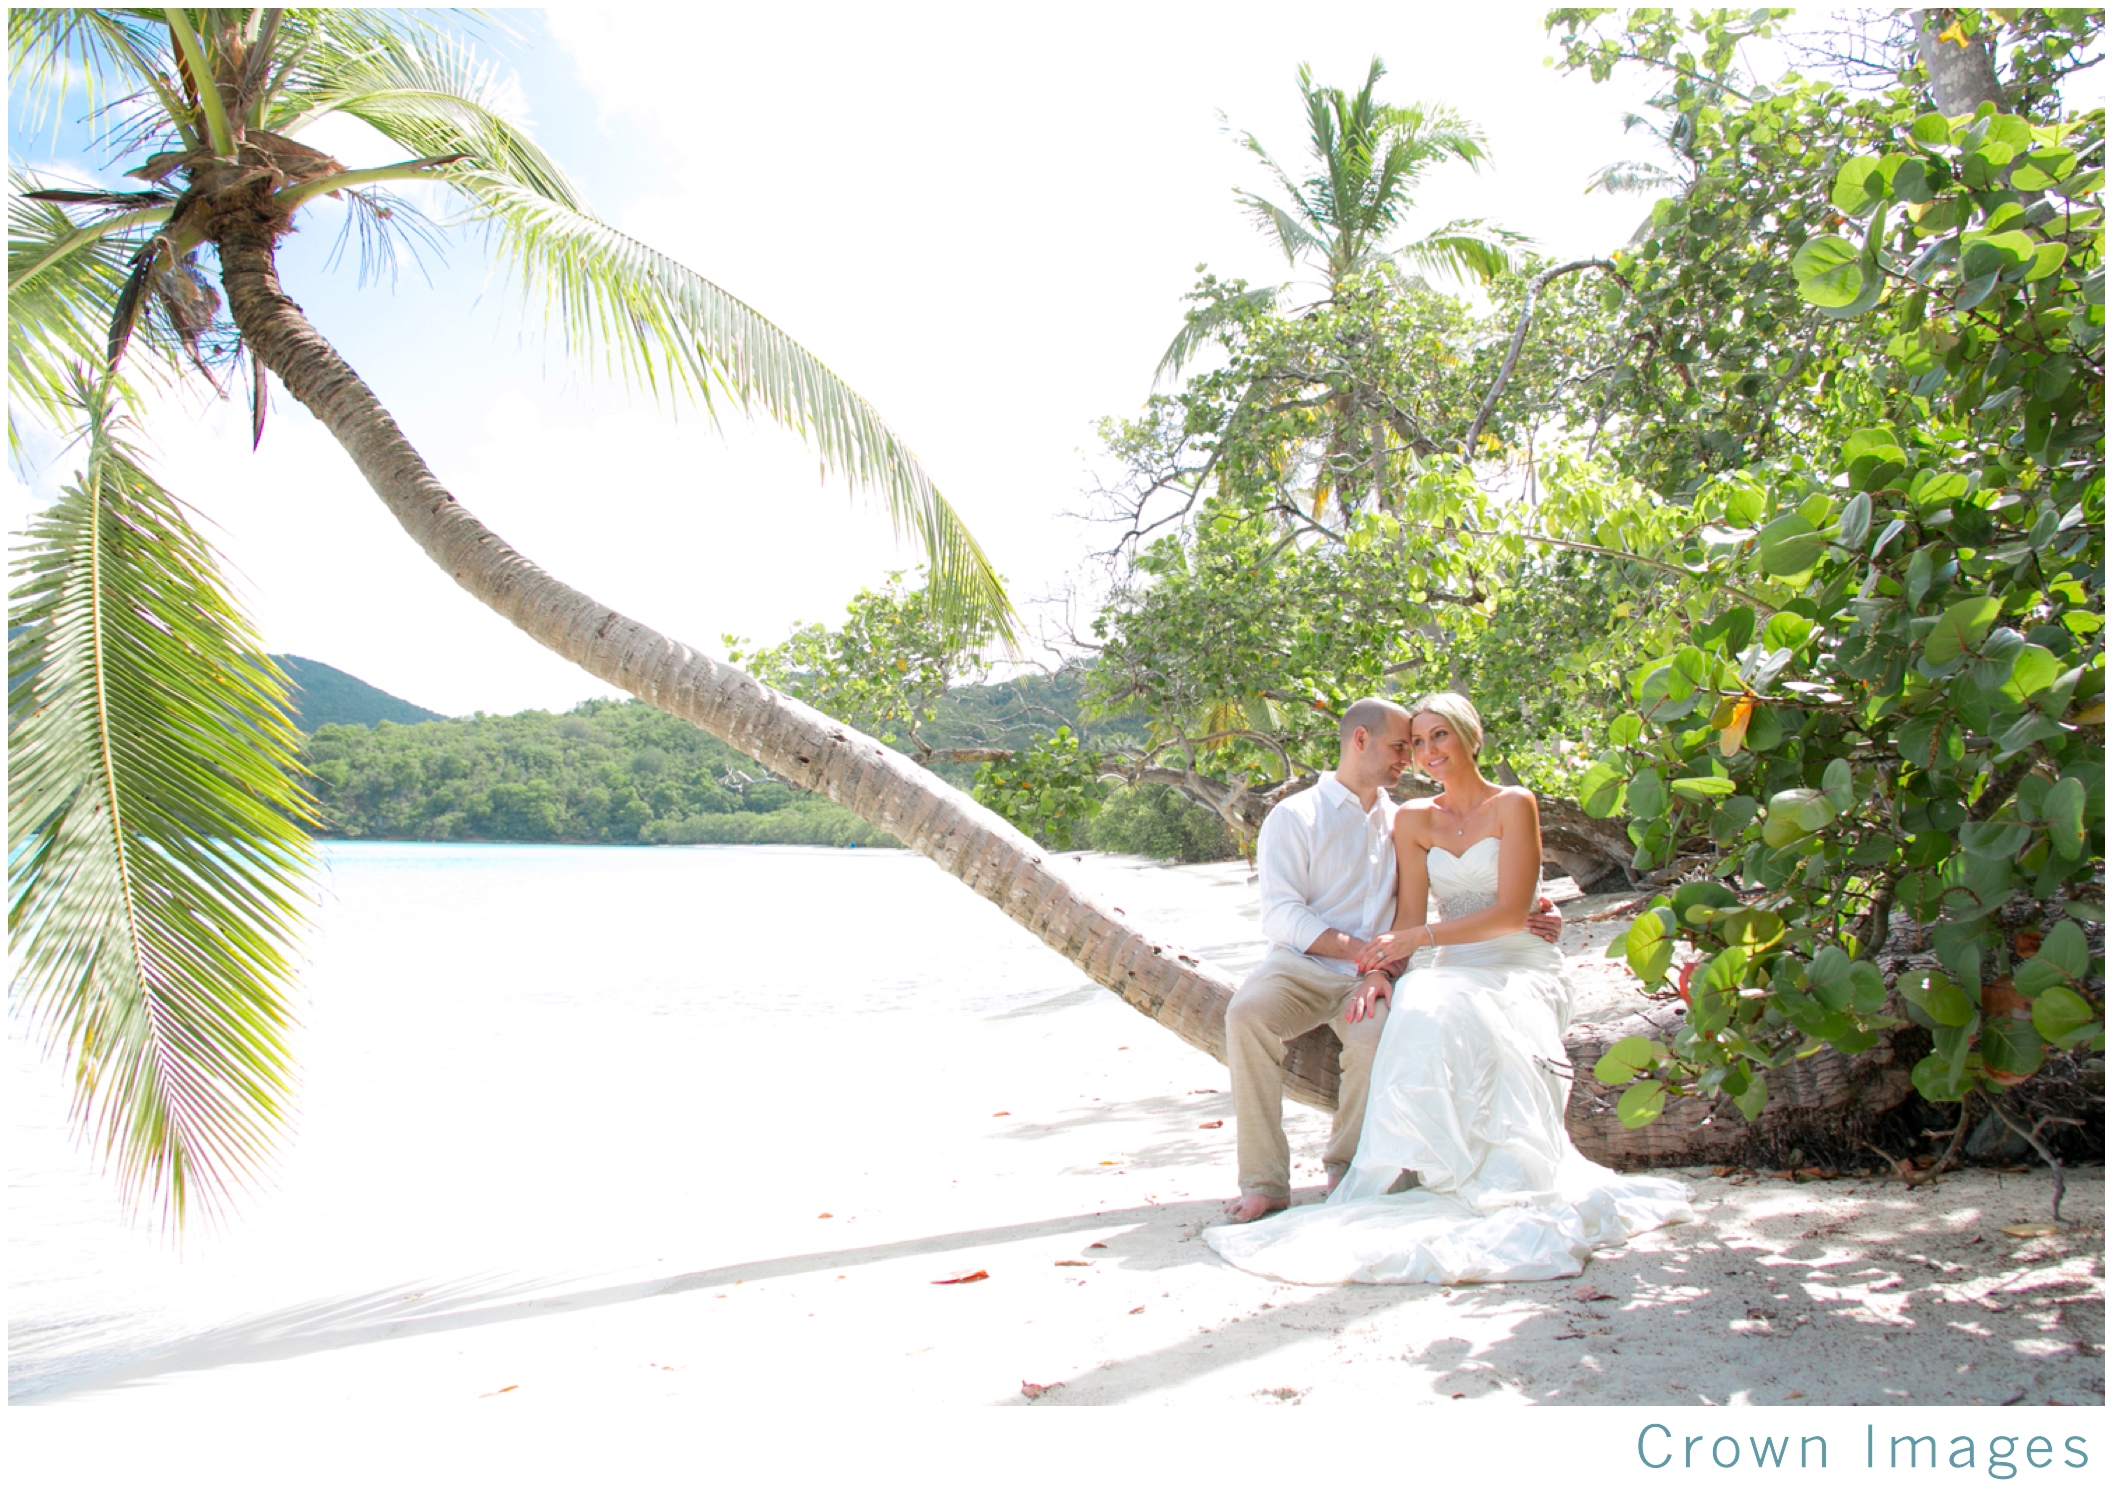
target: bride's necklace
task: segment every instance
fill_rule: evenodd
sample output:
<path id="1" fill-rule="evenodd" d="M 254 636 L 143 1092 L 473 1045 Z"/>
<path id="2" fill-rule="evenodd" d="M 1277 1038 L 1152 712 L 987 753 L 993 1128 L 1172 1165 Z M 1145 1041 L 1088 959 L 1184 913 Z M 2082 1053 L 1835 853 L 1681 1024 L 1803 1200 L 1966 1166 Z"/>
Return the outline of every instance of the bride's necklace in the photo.
<path id="1" fill-rule="evenodd" d="M 1458 827 L 1452 830 L 1453 838 L 1464 838 L 1469 821 L 1476 812 L 1490 800 L 1486 797 L 1477 802 L 1463 813 L 1456 814 L 1455 810 L 1446 807 L 1435 798 L 1432 803 L 1433 809 L 1444 812 L 1450 818 L 1457 818 Z"/>

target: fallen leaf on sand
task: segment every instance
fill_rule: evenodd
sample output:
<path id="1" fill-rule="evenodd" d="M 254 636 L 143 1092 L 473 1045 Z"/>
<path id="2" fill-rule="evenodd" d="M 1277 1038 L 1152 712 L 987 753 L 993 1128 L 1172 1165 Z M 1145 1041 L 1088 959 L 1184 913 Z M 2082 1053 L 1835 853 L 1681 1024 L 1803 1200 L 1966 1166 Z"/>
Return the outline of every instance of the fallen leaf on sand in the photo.
<path id="1" fill-rule="evenodd" d="M 479 1399 L 512 1391 L 518 1389 L 518 1384 L 509 1384 L 493 1391 L 481 1394 Z"/>
<path id="2" fill-rule="evenodd" d="M 1463 1392 L 1455 1392 L 1450 1394 L 1450 1397 L 1455 1400 L 1463 1399 L 1467 1395 Z"/>
<path id="3" fill-rule="evenodd" d="M 1585 1338 L 1585 1335 L 1580 1331 L 1571 1331 L 1566 1333 L 1555 1335 L 1554 1339 L 1559 1342 L 1560 1341 Z"/>
<path id="4" fill-rule="evenodd" d="M 993 1118 L 1009 1116 L 1012 1112 L 1004 1110 L 993 1113 Z"/>
<path id="5" fill-rule="evenodd" d="M 1718 1165 L 1710 1169 L 1711 1174 L 1716 1177 L 1726 1177 L 1733 1173 L 1734 1169 L 1727 1165 Z"/>
<path id="6" fill-rule="evenodd" d="M 1596 1288 L 1586 1287 L 1580 1287 L 1574 1291 L 1573 1296 L 1577 1301 L 1584 1302 L 1604 1301 L 1613 1299 L 1615 1295 Z"/>
<path id="7" fill-rule="evenodd" d="M 1221 1119 L 1200 1123 L 1198 1129 L 1215 1129 L 1223 1127 L 1224 1121 Z"/>
<path id="8" fill-rule="evenodd" d="M 1040 1398 L 1049 1392 L 1062 1387 L 1065 1383 L 1059 1382 L 1044 1384 L 1036 1384 L 1022 1380 L 1021 1386 L 1022 1393 L 1031 1400 Z"/>
<path id="9" fill-rule="evenodd" d="M 1056 1261 L 1053 1265 L 1065 1267 L 1073 1267 L 1088 1266 L 1092 1264 L 1090 1261 L 1082 1259 L 1065 1259 Z"/>
<path id="10" fill-rule="evenodd" d="M 1144 1313 L 1145 1309 L 1145 1305 L 1141 1305 L 1128 1311 L 1132 1315 Z"/>
<path id="11" fill-rule="evenodd" d="M 818 1215 L 818 1219 L 829 1219 L 834 1218 L 833 1214 L 829 1212 L 823 1212 Z"/>
<path id="12" fill-rule="evenodd" d="M 1113 1166 L 1118 1164 L 1113 1160 L 1100 1160 L 1097 1165 Z"/>
<path id="13" fill-rule="evenodd" d="M 988 1279 L 989 1274 L 985 1271 L 979 1269 L 965 1274 L 944 1279 L 935 1279 L 931 1285 L 953 1285 L 971 1283 Z"/>
<path id="14" fill-rule="evenodd" d="M 1800 1390 L 1793 1390 L 1786 1394 L 1785 1400 L 1801 1399 L 1806 1395 Z"/>
<path id="15" fill-rule="evenodd" d="M 1103 1249 L 1107 1248 L 1106 1243 L 1102 1242 L 1089 1243 L 1088 1249 Z"/>
<path id="16" fill-rule="evenodd" d="M 2033 1238 L 2056 1234 L 2056 1227 L 2050 1224 L 2028 1222 L 2004 1226 L 2004 1233 L 2019 1238 Z"/>

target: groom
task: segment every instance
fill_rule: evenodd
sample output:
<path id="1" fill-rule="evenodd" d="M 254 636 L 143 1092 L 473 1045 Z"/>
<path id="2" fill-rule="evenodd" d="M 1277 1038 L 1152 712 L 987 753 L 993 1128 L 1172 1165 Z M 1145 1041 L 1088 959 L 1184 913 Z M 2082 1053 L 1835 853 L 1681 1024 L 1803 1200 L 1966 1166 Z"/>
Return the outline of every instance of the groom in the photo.
<path id="1" fill-rule="evenodd" d="M 1226 1024 L 1236 1126 L 1240 1197 L 1225 1206 L 1229 1218 L 1239 1224 L 1288 1207 L 1290 1159 L 1282 1118 L 1284 1043 L 1326 1021 L 1342 1043 L 1337 1109 L 1324 1163 L 1331 1190 L 1351 1164 L 1359 1138 L 1373 1057 L 1385 1021 L 1384 999 L 1377 1014 L 1352 1025 L 1345 1022 L 1345 1003 L 1360 981 L 1353 960 L 1368 939 L 1388 928 L 1394 916 L 1396 869 L 1392 824 L 1396 806 L 1387 795 L 1410 763 L 1411 716 L 1391 701 L 1365 697 L 1350 706 L 1339 723 L 1339 764 L 1312 787 L 1288 797 L 1271 811 L 1261 828 L 1256 857 L 1263 927 L 1272 947 L 1229 1002 Z M 1553 943 L 1563 923 L 1544 897 L 1528 920 L 1528 930 Z"/>

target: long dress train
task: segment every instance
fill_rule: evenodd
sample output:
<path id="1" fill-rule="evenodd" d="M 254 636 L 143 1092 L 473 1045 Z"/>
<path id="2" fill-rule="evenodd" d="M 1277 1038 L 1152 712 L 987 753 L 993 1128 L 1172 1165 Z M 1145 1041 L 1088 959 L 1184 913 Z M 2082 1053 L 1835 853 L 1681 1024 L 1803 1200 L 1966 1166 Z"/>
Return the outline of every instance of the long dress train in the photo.
<path id="1" fill-rule="evenodd" d="M 1550 1279 L 1578 1275 L 1591 1251 L 1655 1227 L 1692 1218 L 1687 1187 L 1663 1178 L 1618 1175 L 1580 1155 L 1564 1128 L 1569 1068 L 1563 1041 L 1573 1001 L 1556 946 L 1518 932 L 1479 943 L 1440 946 L 1428 968 L 1412 969 L 1398 982 L 1375 1060 L 1360 1144 L 1351 1168 L 1328 1200 L 1244 1225 L 1207 1229 L 1205 1242 L 1236 1267 L 1294 1283 L 1452 1283 Z M 1491 836 L 1457 857 L 1439 848 L 1428 852 L 1431 888 L 1445 919 L 1461 918 L 1495 902 L 1499 841 Z M 1404 1173 L 1415 1173 L 1418 1186 L 1390 1193 Z"/>

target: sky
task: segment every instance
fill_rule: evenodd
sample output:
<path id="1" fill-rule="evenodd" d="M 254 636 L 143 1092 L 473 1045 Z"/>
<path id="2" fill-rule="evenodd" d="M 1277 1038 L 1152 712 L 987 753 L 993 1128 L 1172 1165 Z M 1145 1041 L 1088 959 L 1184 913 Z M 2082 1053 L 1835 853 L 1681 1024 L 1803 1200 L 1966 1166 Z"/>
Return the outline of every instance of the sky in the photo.
<path id="1" fill-rule="evenodd" d="M 1098 470 L 1097 421 L 1139 412 L 1199 267 L 1264 283 L 1288 273 L 1233 198 L 1268 185 L 1238 140 L 1250 130 L 1289 167 L 1305 153 L 1296 71 L 1355 90 L 1375 54 L 1386 61 L 1383 100 L 1449 104 L 1484 130 L 1493 162 L 1480 173 L 1449 164 L 1426 177 L 1408 233 L 1479 215 L 1525 233 L 1553 257 L 1602 253 L 1627 240 L 1647 202 L 1583 192 L 1594 170 L 1649 146 L 1621 122 L 1650 90 L 1640 75 L 1599 84 L 1554 72 L 1538 6 L 1074 4 L 1058 8 L 870 4 L 728 9 L 577 6 L 501 13 L 512 35 L 480 37 L 544 142 L 604 218 L 710 278 L 776 321 L 864 394 L 912 447 L 992 558 L 1034 628 L 1109 535 L 1083 520 Z M 772 643 L 801 621 L 838 621 L 850 596 L 917 562 L 879 510 L 827 478 L 797 441 L 731 411 L 713 419 L 627 390 L 544 334 L 469 237 L 451 240 L 445 263 L 361 288 L 351 256 L 330 266 L 336 210 L 326 204 L 281 249 L 284 285 L 379 395 L 458 501 L 546 570 L 651 626 L 716 654 L 725 634 Z M 617 692 L 528 640 L 461 591 L 410 542 L 317 422 L 277 388 L 262 449 L 250 454 L 244 403 L 184 394 L 140 414 L 162 480 L 206 519 L 271 650 L 319 659 L 442 714 L 554 709 Z M 20 95 L 11 101 L 11 159 L 108 183 L 123 169 L 81 152 L 78 129 L 27 131 Z M 57 493 L 76 461 L 48 442 L 9 477 L 8 531 Z M 363 126 L 325 122 L 306 138 L 357 167 L 400 155 Z"/>

